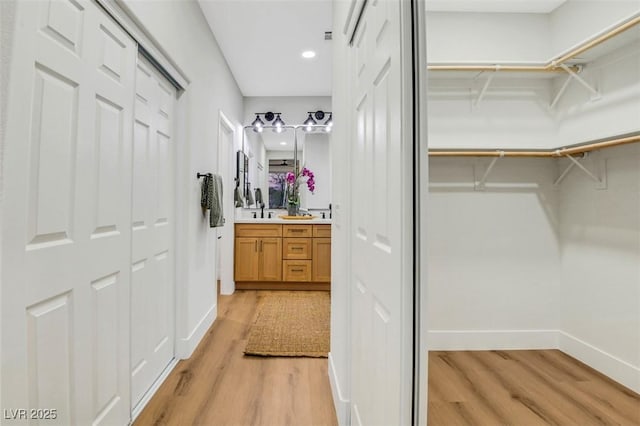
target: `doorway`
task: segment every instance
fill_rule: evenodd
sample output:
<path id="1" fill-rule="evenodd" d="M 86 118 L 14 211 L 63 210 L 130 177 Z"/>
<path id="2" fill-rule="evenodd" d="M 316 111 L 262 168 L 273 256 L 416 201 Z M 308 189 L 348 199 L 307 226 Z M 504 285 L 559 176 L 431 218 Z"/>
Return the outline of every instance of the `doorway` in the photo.
<path id="1" fill-rule="evenodd" d="M 231 122 L 221 110 L 219 116 L 218 147 L 218 170 L 223 182 L 223 205 L 225 222 L 223 227 L 217 228 L 217 237 L 216 262 L 217 280 L 220 286 L 218 292 L 222 294 L 232 294 L 235 289 L 235 284 L 233 278 L 233 250 L 234 233 L 233 229 L 234 203 L 233 193 L 235 188 L 233 164 L 235 132 Z"/>

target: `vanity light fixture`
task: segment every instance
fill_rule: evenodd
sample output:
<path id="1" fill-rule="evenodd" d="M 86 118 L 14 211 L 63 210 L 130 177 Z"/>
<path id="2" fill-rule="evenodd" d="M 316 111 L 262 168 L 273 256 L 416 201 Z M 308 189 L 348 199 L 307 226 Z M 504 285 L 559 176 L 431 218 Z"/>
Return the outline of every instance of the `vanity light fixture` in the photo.
<path id="1" fill-rule="evenodd" d="M 302 57 L 306 59 L 310 59 L 315 57 L 316 55 L 317 54 L 313 51 L 310 50 L 302 52 Z"/>
<path id="2" fill-rule="evenodd" d="M 283 130 L 283 126 L 285 125 L 284 121 L 280 118 L 280 114 L 278 113 L 274 121 L 273 122 L 273 126 L 275 126 L 274 131 L 274 132 L 279 133 L 281 133 Z"/>
<path id="3" fill-rule="evenodd" d="M 333 124 L 332 119 L 332 112 L 319 110 L 312 112 L 308 112 L 308 117 L 303 123 L 303 130 L 307 133 L 319 128 L 313 126 L 318 126 L 318 122 L 321 126 L 327 126 L 322 129 L 326 132 L 330 132 Z M 329 117 L 324 124 L 320 123 L 325 118 L 326 114 L 329 114 Z"/>
<path id="4" fill-rule="evenodd" d="M 310 112 L 307 119 L 305 120 L 303 124 L 306 126 L 304 129 L 306 132 L 310 132 L 312 129 L 311 125 L 312 126 L 317 124 L 316 120 L 312 117 L 312 113 Z"/>
<path id="5" fill-rule="evenodd" d="M 253 127 L 253 129 L 254 131 L 259 133 L 263 131 L 264 122 L 261 120 L 259 114 L 256 114 L 256 118 L 255 119 L 251 124 Z"/>
<path id="6" fill-rule="evenodd" d="M 333 124 L 332 118 L 332 114 L 330 111 L 329 116 L 329 117 L 325 123 L 325 126 L 327 126 L 325 129 L 326 132 L 331 132 Z"/>

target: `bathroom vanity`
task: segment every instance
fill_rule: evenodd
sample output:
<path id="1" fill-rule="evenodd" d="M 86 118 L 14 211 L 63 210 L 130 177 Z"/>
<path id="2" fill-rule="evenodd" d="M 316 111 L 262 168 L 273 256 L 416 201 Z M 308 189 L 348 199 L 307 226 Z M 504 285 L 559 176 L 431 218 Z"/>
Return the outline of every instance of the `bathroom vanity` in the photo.
<path id="1" fill-rule="evenodd" d="M 322 219 L 300 220 L 270 219 L 254 219 L 252 220 L 237 220 L 235 226 L 234 275 L 237 289 L 302 290 L 329 290 L 331 275 L 331 225 L 329 220 Z"/>

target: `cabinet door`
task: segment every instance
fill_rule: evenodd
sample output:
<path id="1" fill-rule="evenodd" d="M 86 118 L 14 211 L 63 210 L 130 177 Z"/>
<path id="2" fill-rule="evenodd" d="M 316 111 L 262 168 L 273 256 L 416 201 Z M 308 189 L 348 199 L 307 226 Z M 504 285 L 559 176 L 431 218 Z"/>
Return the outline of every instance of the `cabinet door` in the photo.
<path id="1" fill-rule="evenodd" d="M 260 254 L 258 250 L 260 240 L 257 238 L 242 237 L 235 239 L 235 281 L 256 281 L 260 279 L 259 274 L 259 266 Z"/>
<path id="2" fill-rule="evenodd" d="M 261 238 L 258 245 L 260 254 L 260 272 L 259 276 L 261 281 L 280 281 L 282 277 L 282 238 Z"/>
<path id="3" fill-rule="evenodd" d="M 331 279 L 331 238 L 313 238 L 313 250 L 312 255 L 313 259 L 312 276 L 312 281 L 317 282 L 329 282 Z"/>

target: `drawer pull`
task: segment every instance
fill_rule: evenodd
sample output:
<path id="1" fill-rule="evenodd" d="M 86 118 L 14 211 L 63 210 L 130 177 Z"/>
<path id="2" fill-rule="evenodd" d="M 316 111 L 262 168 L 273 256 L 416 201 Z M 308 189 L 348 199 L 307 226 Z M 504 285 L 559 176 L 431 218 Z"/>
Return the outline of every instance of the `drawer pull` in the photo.
<path id="1" fill-rule="evenodd" d="M 303 248 L 301 247 L 292 247 L 291 250 L 303 250 Z"/>
<path id="2" fill-rule="evenodd" d="M 300 268 L 296 268 L 298 269 L 291 269 L 292 272 L 304 272 L 304 269 Z"/>
<path id="3" fill-rule="evenodd" d="M 303 232 L 306 230 L 302 229 L 290 229 L 291 232 Z"/>

